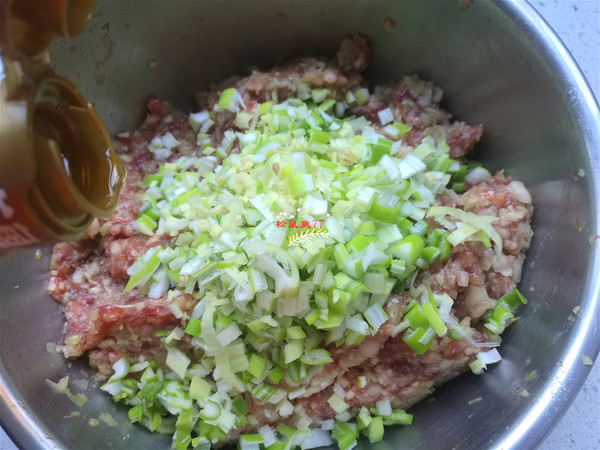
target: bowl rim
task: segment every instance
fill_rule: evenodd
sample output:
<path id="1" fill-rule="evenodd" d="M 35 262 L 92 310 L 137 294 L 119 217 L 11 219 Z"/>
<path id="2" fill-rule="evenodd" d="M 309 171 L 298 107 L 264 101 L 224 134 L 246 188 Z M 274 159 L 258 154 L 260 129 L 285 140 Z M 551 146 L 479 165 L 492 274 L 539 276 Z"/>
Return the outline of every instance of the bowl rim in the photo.
<path id="1" fill-rule="evenodd" d="M 575 94 L 570 107 L 580 120 L 578 128 L 587 144 L 590 173 L 586 174 L 590 188 L 590 203 L 595 212 L 590 225 L 591 239 L 595 239 L 589 256 L 590 270 L 581 297 L 579 318 L 571 332 L 571 343 L 563 350 L 559 360 L 561 364 L 549 375 L 541 392 L 536 401 L 529 404 L 527 413 L 515 428 L 507 431 L 493 448 L 517 448 L 538 446 L 545 439 L 572 404 L 593 367 L 582 364 L 580 357 L 585 354 L 595 362 L 600 351 L 600 126 L 600 108 L 590 86 L 571 53 L 549 24 L 529 2 L 523 2 L 507 0 L 497 2 L 497 6 L 509 17 L 513 18 L 557 74 L 557 82 L 562 89 L 572 91 L 575 86 Z"/>
<path id="2" fill-rule="evenodd" d="M 534 447 L 540 444 L 558 422 L 574 400 L 593 367 L 581 364 L 580 355 L 587 355 L 595 362 L 600 351 L 600 127 L 600 108 L 591 88 L 569 50 L 546 21 L 530 3 L 516 0 L 498 0 L 493 4 L 524 33 L 556 73 L 558 86 L 574 92 L 570 107 L 580 120 L 578 128 L 587 145 L 590 171 L 585 177 L 590 185 L 591 204 L 596 212 L 589 230 L 596 237 L 589 256 L 590 274 L 599 274 L 596 278 L 590 275 L 583 289 L 580 315 L 571 332 L 571 344 L 562 351 L 560 360 L 562 364 L 549 374 L 539 396 L 527 406 L 527 412 L 521 422 L 513 429 L 509 430 L 494 444 L 493 448 L 509 448 Z M 57 449 L 61 447 L 35 420 L 32 414 L 20 405 L 13 386 L 0 369 L 0 426 L 19 448 Z"/>

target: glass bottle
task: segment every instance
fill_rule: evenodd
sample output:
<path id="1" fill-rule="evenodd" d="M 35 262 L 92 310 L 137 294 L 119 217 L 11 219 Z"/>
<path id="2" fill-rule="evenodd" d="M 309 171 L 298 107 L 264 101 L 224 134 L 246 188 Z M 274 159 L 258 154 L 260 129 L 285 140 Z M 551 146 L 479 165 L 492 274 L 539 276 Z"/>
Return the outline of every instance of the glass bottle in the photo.
<path id="1" fill-rule="evenodd" d="M 109 216 L 117 206 L 119 192 L 125 177 L 125 171 L 114 151 L 109 134 L 93 108 L 69 79 L 55 74 L 50 64 L 46 49 L 55 37 L 69 37 L 81 32 L 94 6 L 95 0 L 0 0 L 0 254 L 14 248 L 80 238 L 94 217 Z"/>

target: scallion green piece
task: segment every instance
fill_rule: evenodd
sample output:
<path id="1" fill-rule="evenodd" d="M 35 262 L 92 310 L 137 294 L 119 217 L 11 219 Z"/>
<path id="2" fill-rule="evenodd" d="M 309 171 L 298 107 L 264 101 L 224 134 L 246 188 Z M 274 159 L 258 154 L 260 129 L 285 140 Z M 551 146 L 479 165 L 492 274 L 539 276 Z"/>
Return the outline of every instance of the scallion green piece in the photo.
<path id="1" fill-rule="evenodd" d="M 378 331 L 381 326 L 388 320 L 388 316 L 383 309 L 380 304 L 376 304 L 371 306 L 363 313 L 366 320 L 374 331 Z"/>
<path id="2" fill-rule="evenodd" d="M 382 440 L 384 435 L 383 418 L 379 416 L 372 418 L 371 422 L 367 428 L 367 437 L 372 445 L 373 444 Z"/>
<path id="3" fill-rule="evenodd" d="M 432 344 L 434 340 L 424 343 L 419 342 L 425 334 L 425 328 L 418 328 L 414 330 L 410 327 L 404 334 L 402 339 L 414 352 L 416 355 L 420 355 L 426 352 Z"/>
<path id="4" fill-rule="evenodd" d="M 345 450 L 352 447 L 356 441 L 356 434 L 354 430 L 346 423 L 340 423 L 338 422 L 332 432 L 336 439 L 340 450 Z"/>
<path id="5" fill-rule="evenodd" d="M 327 350 L 323 349 L 316 349 L 306 352 L 300 359 L 302 362 L 308 365 L 324 365 L 333 362 L 333 360 L 330 354 Z"/>

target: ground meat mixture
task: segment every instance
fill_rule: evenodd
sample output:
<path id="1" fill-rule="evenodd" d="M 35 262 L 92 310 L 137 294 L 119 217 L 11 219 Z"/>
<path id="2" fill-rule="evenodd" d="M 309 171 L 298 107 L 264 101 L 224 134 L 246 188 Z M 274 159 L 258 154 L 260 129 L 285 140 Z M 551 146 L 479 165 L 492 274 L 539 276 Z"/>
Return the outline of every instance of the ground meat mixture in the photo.
<path id="1" fill-rule="evenodd" d="M 148 102 L 148 115 L 139 130 L 119 134 L 114 144 L 127 169 L 127 177 L 118 208 L 110 218 L 95 220 L 81 241 L 57 244 L 53 252 L 49 292 L 63 306 L 66 319 L 64 354 L 68 357 L 87 355 L 91 366 L 103 375 L 110 376 L 114 362 L 125 355 L 130 361 L 151 360 L 163 365 L 166 353 L 155 332 L 174 329 L 182 323 L 172 312 L 173 303 L 184 313 L 189 313 L 197 302 L 191 294 L 182 294 L 176 298 L 151 299 L 134 289 L 124 293 L 128 267 L 149 249 L 158 245 L 168 246 L 173 237 L 166 235 L 145 236 L 136 232 L 136 221 L 142 202 L 144 177 L 157 171 L 160 164 L 200 152 L 195 132 L 188 123 L 188 117 L 161 100 L 153 99 Z M 455 341 L 446 336 L 437 339 L 425 354 L 417 356 L 393 330 L 401 321 L 409 299 L 406 293 L 391 295 L 384 308 L 390 318 L 376 333 L 357 345 L 326 346 L 334 360 L 321 370 L 308 373 L 305 394 L 296 399 L 307 417 L 316 422 L 334 417 L 335 413 L 327 401 L 336 383 L 346 391 L 345 401 L 355 413 L 361 406 L 374 407 L 379 400 L 389 399 L 394 408 L 407 408 L 431 393 L 435 386 L 465 370 L 480 349 L 465 340 Z M 515 288 L 532 234 L 529 223 L 532 215 L 531 198 L 521 183 L 500 173 L 474 185 L 467 184 L 462 194 L 450 193 L 439 199 L 439 204 L 497 218 L 492 224 L 503 240 L 503 255 L 494 259 L 494 250 L 477 241 L 464 242 L 452 248 L 450 259 L 436 263 L 416 277 L 413 288 L 428 284 L 435 293 L 447 293 L 454 301 L 452 314 L 465 331 L 471 342 L 496 342 L 500 339 L 482 326 L 482 315 L 495 305 L 498 298 Z M 377 87 L 356 112 L 377 124 L 377 112 L 390 107 L 396 120 L 410 126 L 410 131 L 403 136 L 400 153 L 419 144 L 425 136 L 445 136 L 452 158 L 460 158 L 473 148 L 482 135 L 483 127 L 453 121 L 450 114 L 439 106 L 442 90 L 415 76 L 404 76 L 392 84 Z M 231 84 L 240 94 L 245 107 L 250 110 L 266 100 L 281 101 L 313 88 L 327 88 L 333 98 L 344 99 L 347 92 L 356 90 L 364 85 L 361 75 L 367 64 L 368 48 L 364 39 L 357 37 L 343 42 L 336 59 L 327 62 L 311 58 L 300 59 L 268 72 L 256 72 Z M 286 422 L 272 406 L 254 400 L 249 403 L 250 413 L 257 419 L 256 424 L 232 431 L 231 439 L 264 423 Z M 226 130 L 235 129 L 234 113 L 222 110 L 214 118 L 209 137 L 216 146 L 223 138 Z M 149 149 L 152 139 L 170 132 L 178 142 L 169 155 L 155 155 Z M 223 85 L 216 89 L 197 96 L 199 110 L 210 109 L 218 101 Z M 178 347 L 191 354 L 194 350 L 184 338 Z M 354 381 L 364 375 L 369 382 L 360 389 Z M 283 380 L 279 387 L 287 388 Z"/>

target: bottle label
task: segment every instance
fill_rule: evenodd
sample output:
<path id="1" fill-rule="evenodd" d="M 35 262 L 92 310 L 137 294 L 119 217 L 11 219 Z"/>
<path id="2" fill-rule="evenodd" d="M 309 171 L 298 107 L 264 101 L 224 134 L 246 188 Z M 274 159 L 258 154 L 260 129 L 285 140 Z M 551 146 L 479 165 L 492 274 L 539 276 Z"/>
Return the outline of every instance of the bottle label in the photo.
<path id="1" fill-rule="evenodd" d="M 6 192 L 4 189 L 0 189 L 0 249 L 6 249 L 31 245 L 40 241 L 29 229 L 25 224 L 12 220 L 15 212 L 13 207 L 8 202 L 8 197 Z"/>

